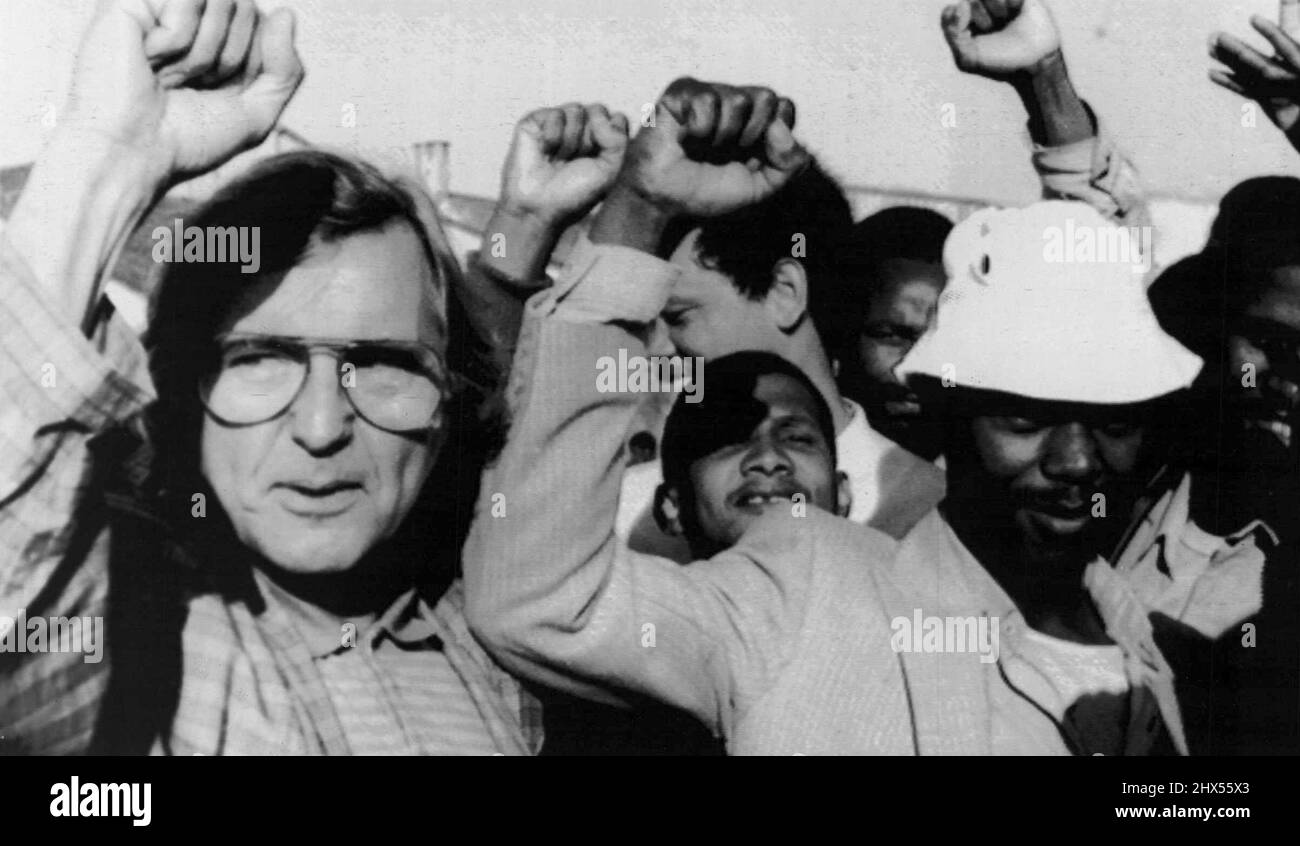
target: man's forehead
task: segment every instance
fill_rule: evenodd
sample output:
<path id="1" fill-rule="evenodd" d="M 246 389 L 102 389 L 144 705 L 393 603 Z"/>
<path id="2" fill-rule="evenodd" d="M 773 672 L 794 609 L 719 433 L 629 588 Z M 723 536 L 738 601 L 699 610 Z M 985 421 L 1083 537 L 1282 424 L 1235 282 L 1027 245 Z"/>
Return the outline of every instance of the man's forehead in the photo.
<path id="1" fill-rule="evenodd" d="M 292 335 L 414 340 L 437 344 L 441 341 L 441 321 L 434 295 L 433 270 L 418 238 L 407 224 L 394 224 L 380 231 L 357 233 L 334 242 L 316 245 L 304 260 L 286 273 L 258 281 L 240 299 L 225 325 L 235 330 Z"/>
<path id="2" fill-rule="evenodd" d="M 940 402 L 947 416 L 963 418 L 1014 418 L 1026 420 L 1045 426 L 1055 426 L 1077 423 L 1094 426 L 1122 423 L 1132 424 L 1150 422 L 1158 412 L 1167 398 L 1163 397 L 1143 402 L 1126 404 L 1100 404 L 1044 399 L 1003 392 L 956 386 L 949 388 L 937 388 L 926 381 L 919 384 Z"/>
<path id="3" fill-rule="evenodd" d="M 744 393 L 737 387 L 721 387 L 706 395 L 706 402 L 696 405 L 680 404 L 673 413 L 689 415 L 685 424 L 689 433 L 682 442 L 691 462 L 727 448 L 749 443 L 766 428 L 803 424 L 820 428 L 816 398 L 801 381 L 785 373 L 767 373 L 757 377 L 750 391 Z"/>
<path id="4" fill-rule="evenodd" d="M 770 373 L 760 376 L 756 381 L 752 396 L 767 409 L 768 418 L 800 416 L 810 420 L 816 420 L 816 399 L 804 384 L 790 375 L 779 373 Z"/>

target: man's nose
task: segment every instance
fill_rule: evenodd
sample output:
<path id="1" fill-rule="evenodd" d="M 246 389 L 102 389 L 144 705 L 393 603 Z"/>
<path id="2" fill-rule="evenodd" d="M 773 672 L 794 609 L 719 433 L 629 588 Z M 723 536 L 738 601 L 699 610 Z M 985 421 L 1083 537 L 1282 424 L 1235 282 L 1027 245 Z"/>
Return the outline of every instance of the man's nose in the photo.
<path id="1" fill-rule="evenodd" d="M 334 359 L 324 353 L 312 356 L 305 385 L 290 409 L 291 434 L 295 442 L 312 454 L 333 452 L 350 441 L 355 413 L 343 390 Z"/>
<path id="2" fill-rule="evenodd" d="M 1098 446 L 1090 429 L 1081 423 L 1069 423 L 1055 427 L 1049 435 L 1043 466 L 1044 475 L 1055 480 L 1075 482 L 1091 480 L 1100 475 L 1102 467 Z"/>
<path id="3" fill-rule="evenodd" d="M 742 473 L 758 472 L 768 475 L 791 472 L 793 466 L 788 455 L 774 438 L 764 437 L 754 442 L 746 453 L 741 468 Z"/>

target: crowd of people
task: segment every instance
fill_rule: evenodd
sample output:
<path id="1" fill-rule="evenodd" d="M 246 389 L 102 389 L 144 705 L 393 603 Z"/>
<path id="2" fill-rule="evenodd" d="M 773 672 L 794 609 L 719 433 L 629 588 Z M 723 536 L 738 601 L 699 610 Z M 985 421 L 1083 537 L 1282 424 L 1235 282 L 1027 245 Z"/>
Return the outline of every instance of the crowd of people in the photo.
<path id="1" fill-rule="evenodd" d="M 262 251 L 254 273 L 228 262 L 161 263 L 145 337 L 124 328 L 101 289 L 123 242 L 171 185 L 213 169 L 267 137 L 304 76 L 289 12 L 262 13 L 251 0 L 102 0 L 77 58 L 65 110 L 0 238 L 0 691 L 0 752 L 39 754 L 1256 754 L 1300 751 L 1300 441 L 1290 427 L 1300 393 L 1300 179 L 1251 179 L 1226 194 L 1204 251 L 1169 268 L 1152 267 L 1152 229 L 1140 176 L 1113 131 L 1076 92 L 1045 0 L 958 0 L 935 26 L 959 70 L 1014 89 L 1024 107 L 1043 199 L 1020 209 L 986 208 L 956 222 L 928 209 L 895 206 L 856 222 L 842 185 L 796 138 L 796 104 L 767 87 L 677 78 L 635 123 L 597 103 L 541 107 L 517 122 L 483 247 L 460 266 L 422 189 L 354 158 L 314 149 L 269 157 L 232 179 L 186 223 L 207 232 L 256 227 Z M 1214 35 L 1212 81 L 1257 102 L 1300 150 L 1300 41 L 1256 17 L 1271 57 L 1230 34 Z M 701 360 L 689 390 L 651 392 L 600 378 L 601 362 Z M 35 621 L 105 620 L 103 660 L 32 639 Z M 545 271 L 563 233 L 585 222 L 555 279 Z"/>

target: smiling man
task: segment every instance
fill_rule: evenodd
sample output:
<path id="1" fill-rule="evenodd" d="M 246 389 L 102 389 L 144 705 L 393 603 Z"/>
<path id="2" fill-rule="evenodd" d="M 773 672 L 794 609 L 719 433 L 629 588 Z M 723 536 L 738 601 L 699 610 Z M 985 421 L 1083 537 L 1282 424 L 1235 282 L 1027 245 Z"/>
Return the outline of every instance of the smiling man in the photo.
<path id="1" fill-rule="evenodd" d="M 1236 538 L 1215 538 L 1186 525 L 1188 481 L 1167 471 L 1170 434 L 1202 361 L 1162 331 L 1146 298 L 1142 278 L 1124 262 L 1062 262 L 1043 252 L 1044 237 L 1070 225 L 1130 237 L 1085 204 L 1053 201 L 1018 210 L 979 211 L 956 227 L 945 245 L 944 262 L 951 280 L 939 302 L 935 329 L 921 338 L 898 367 L 898 374 L 943 416 L 949 497 L 903 541 L 890 573 L 909 594 L 1001 619 L 1001 657 L 1009 691 L 994 689 L 994 730 L 1005 752 L 1039 752 L 1052 737 L 1018 731 L 1018 717 L 1031 707 L 1051 717 L 1060 738 L 1076 753 L 1114 755 L 1190 750 L 1177 678 L 1156 639 L 1171 627 L 1216 639 L 1258 611 L 1263 556 L 1250 529 Z"/>
<path id="2" fill-rule="evenodd" d="M 1053 754 L 1185 750 L 1171 678 L 1160 673 L 1139 596 L 1174 614 L 1182 590 L 1198 581 L 1136 583 L 1098 558 L 1119 542 L 1142 484 L 1148 436 L 1133 418 L 1189 385 L 1200 361 L 1159 331 L 1135 273 L 1044 262 L 1042 230 L 1073 215 L 1080 225 L 1107 225 L 1084 205 L 1056 203 L 1024 212 L 986 212 L 954 230 L 947 256 L 952 283 L 939 306 L 938 329 L 913 348 L 913 370 L 977 402 L 952 423 L 970 442 L 950 469 L 954 495 L 897 543 L 883 533 L 842 518 L 850 504 L 837 465 L 833 419 L 815 381 L 771 353 L 742 352 L 705 363 L 710 387 L 698 405 L 678 400 L 665 426 L 659 518 L 691 548 L 690 566 L 627 548 L 614 530 L 623 438 L 644 398 L 598 390 L 593 381 L 573 378 L 610 349 L 640 350 L 682 271 L 653 255 L 673 219 L 723 213 L 770 196 L 800 170 L 807 156 L 790 135 L 791 109 L 756 110 L 741 88 L 686 79 L 670 86 L 657 105 L 656 124 L 637 135 L 615 187 L 554 288 L 532 299 L 509 390 L 513 416 L 506 448 L 485 476 L 479 514 L 488 512 L 492 490 L 507 492 L 509 513 L 476 521 L 464 552 L 469 625 L 505 666 L 534 681 L 601 702 L 630 704 L 650 698 L 689 712 L 725 741 L 730 754 Z M 997 660 L 970 640 L 896 650 L 892 620 L 920 617 L 1000 626 Z M 1112 498 L 1113 523 L 1092 517 L 1094 490 Z M 726 104 L 707 119 L 696 119 L 709 102 Z M 1154 567 L 1144 560 L 1132 578 L 1148 579 Z"/>
<path id="3" fill-rule="evenodd" d="M 718 358 L 708 366 L 716 395 L 702 411 L 680 400 L 665 425 L 662 460 L 665 479 L 658 492 L 656 504 L 659 520 L 673 535 L 685 538 L 695 559 L 707 558 L 735 544 L 755 520 L 769 510 L 791 510 L 792 504 L 808 504 L 846 517 L 852 499 L 846 473 L 836 470 L 834 428 L 828 405 L 808 376 L 787 361 L 771 353 L 741 352 Z"/>

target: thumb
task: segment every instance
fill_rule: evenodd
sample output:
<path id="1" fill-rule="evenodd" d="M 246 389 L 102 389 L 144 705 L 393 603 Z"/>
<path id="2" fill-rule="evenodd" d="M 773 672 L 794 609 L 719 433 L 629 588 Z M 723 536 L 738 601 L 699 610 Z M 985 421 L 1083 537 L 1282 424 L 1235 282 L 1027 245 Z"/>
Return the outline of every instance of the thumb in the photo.
<path id="1" fill-rule="evenodd" d="M 606 157 L 610 155 L 620 156 L 628 141 L 628 125 L 626 116 L 621 114 L 611 117 L 601 114 L 593 114 L 589 119 L 589 127 L 601 157 Z"/>
<path id="2" fill-rule="evenodd" d="M 973 58 L 973 37 L 970 31 L 972 12 L 969 0 L 962 0 L 958 3 L 944 7 L 941 18 L 941 24 L 946 40 L 959 67 Z"/>
<path id="3" fill-rule="evenodd" d="M 292 10 L 281 8 L 265 17 L 258 25 L 253 52 L 260 60 L 256 75 L 251 81 L 242 95 L 249 108 L 257 111 L 259 119 L 269 127 L 275 122 L 301 83 L 305 72 L 295 45 L 296 22 Z"/>
<path id="4" fill-rule="evenodd" d="M 687 124 L 689 120 L 689 108 L 686 99 L 665 94 L 656 104 L 655 128 L 672 138 L 680 141 L 685 137 Z"/>
<path id="5" fill-rule="evenodd" d="M 785 121 L 779 118 L 770 123 L 764 136 L 765 150 L 765 158 L 772 168 L 786 174 L 792 174 L 806 165 L 810 159 L 809 152 L 797 142 Z"/>

